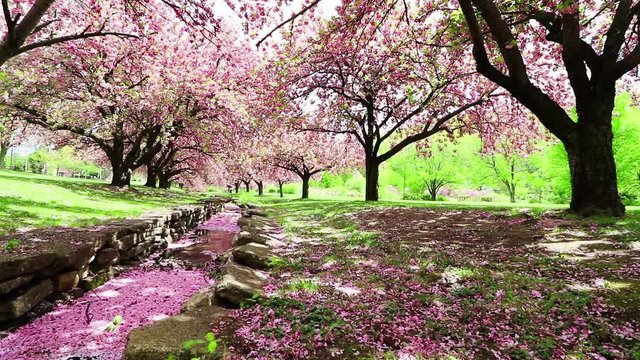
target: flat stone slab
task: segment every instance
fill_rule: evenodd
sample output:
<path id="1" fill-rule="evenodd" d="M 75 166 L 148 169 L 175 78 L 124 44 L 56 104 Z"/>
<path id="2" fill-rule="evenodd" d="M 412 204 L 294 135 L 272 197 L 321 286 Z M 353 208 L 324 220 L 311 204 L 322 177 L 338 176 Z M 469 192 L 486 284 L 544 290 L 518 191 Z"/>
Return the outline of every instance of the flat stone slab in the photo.
<path id="1" fill-rule="evenodd" d="M 266 245 L 272 248 L 284 247 L 287 244 L 281 240 L 285 238 L 279 234 L 270 234 L 258 233 L 247 231 L 242 231 L 234 238 L 233 243 L 234 246 L 240 246 L 245 245 L 251 243 L 256 243 Z"/>
<path id="2" fill-rule="evenodd" d="M 252 216 L 253 217 L 241 217 L 238 221 L 238 225 L 244 230 L 254 230 L 257 232 L 267 232 L 267 233 L 276 231 L 279 228 L 277 224 L 274 220 L 268 218 Z"/>
<path id="3" fill-rule="evenodd" d="M 182 305 L 181 309 L 181 313 L 197 311 L 203 309 L 213 306 L 215 303 L 215 296 L 216 286 L 209 286 L 199 291 L 190 298 L 186 303 Z"/>
<path id="4" fill-rule="evenodd" d="M 33 285 L 17 294 L 14 294 L 9 297 L 0 298 L 0 321 L 14 320 L 24 314 L 54 292 L 53 283 L 49 278 Z"/>
<path id="5" fill-rule="evenodd" d="M 174 355 L 177 359 L 183 359 L 183 342 L 190 340 L 204 339 L 206 334 L 211 331 L 211 324 L 228 314 L 228 310 L 214 306 L 201 311 L 184 313 L 130 331 L 123 360 L 166 360 L 170 355 Z M 191 351 L 191 358 L 200 358 L 200 356 L 207 355 L 205 343 L 194 347 Z"/>
<path id="6" fill-rule="evenodd" d="M 252 298 L 255 295 L 261 295 L 263 286 L 264 286 L 268 277 L 266 273 L 229 261 L 225 266 L 226 273 L 216 287 L 216 297 L 234 306 L 239 306 L 244 300 Z"/>
<path id="7" fill-rule="evenodd" d="M 270 262 L 274 256 L 274 255 L 269 246 L 255 242 L 251 242 L 233 249 L 232 253 L 237 262 L 252 268 L 264 270 L 268 269 Z"/>
<path id="8" fill-rule="evenodd" d="M 17 288 L 27 284 L 33 279 L 34 275 L 33 274 L 29 275 L 26 275 L 0 282 L 0 295 L 8 293 L 13 290 Z"/>

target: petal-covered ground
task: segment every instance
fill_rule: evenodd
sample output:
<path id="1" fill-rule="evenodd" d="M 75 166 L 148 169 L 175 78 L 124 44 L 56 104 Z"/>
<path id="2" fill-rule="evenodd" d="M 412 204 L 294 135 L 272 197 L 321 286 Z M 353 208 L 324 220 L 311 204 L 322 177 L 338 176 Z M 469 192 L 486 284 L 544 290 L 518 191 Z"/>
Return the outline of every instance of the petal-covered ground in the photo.
<path id="1" fill-rule="evenodd" d="M 498 214 L 490 212 L 400 208 L 374 208 L 327 202 L 303 202 L 271 207 L 295 245 L 281 251 L 284 261 L 274 262 L 274 276 L 266 291 L 268 296 L 247 303 L 246 307 L 233 313 L 233 318 L 215 329 L 229 352 L 241 358 L 272 359 L 329 358 L 440 359 L 640 359 L 640 305 L 638 267 L 640 253 L 628 231 L 552 214 L 539 217 Z M 597 240 L 608 244 L 595 249 L 589 247 Z M 556 251 L 550 250 L 548 244 L 555 244 Z"/>
<path id="2" fill-rule="evenodd" d="M 105 360 L 120 360 L 126 344 L 127 335 L 130 330 L 178 313 L 182 304 L 186 302 L 196 291 L 212 283 L 205 269 L 185 269 L 180 262 L 170 261 L 168 266 L 158 266 L 163 262 L 149 261 L 137 268 L 121 274 L 116 278 L 70 302 L 56 306 L 53 311 L 46 314 L 10 333 L 0 340 L 0 359 L 23 360 L 92 359 Z M 216 233 L 215 237 L 187 235 L 181 242 L 175 243 L 176 247 L 185 246 L 197 246 L 203 241 L 214 241 L 221 240 L 230 243 L 230 238 L 238 232 L 237 221 L 240 213 L 233 207 L 230 211 L 218 214 L 193 232 L 193 235 L 203 229 Z M 214 248 L 221 247 L 217 243 Z M 216 256 L 212 253 L 205 255 Z"/>
<path id="3" fill-rule="evenodd" d="M 18 330 L 0 341 L 0 358 L 16 360 L 57 359 L 66 359 L 76 357 L 106 360 L 120 360 L 125 347 L 127 334 L 132 329 L 177 313 L 184 302 L 199 289 L 208 285 L 207 278 L 202 271 L 178 269 L 170 271 L 164 270 L 134 270 L 126 273 L 77 299 L 71 303 L 58 306 L 51 312 L 22 327 Z M 122 323 L 117 326 L 110 326 L 118 316 L 122 318 Z"/>

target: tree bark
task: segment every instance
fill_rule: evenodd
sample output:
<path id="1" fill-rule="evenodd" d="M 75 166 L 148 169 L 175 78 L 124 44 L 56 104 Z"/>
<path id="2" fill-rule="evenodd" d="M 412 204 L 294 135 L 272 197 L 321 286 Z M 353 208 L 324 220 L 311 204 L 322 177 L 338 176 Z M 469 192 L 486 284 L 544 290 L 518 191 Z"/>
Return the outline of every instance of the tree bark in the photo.
<path id="1" fill-rule="evenodd" d="M 568 154 L 572 187 L 572 197 L 570 205 L 570 210 L 582 216 L 603 215 L 623 216 L 625 209 L 618 192 L 616 166 L 612 147 L 613 137 L 610 121 L 584 121 L 578 122 L 578 131 L 564 143 Z"/>
<path id="2" fill-rule="evenodd" d="M 510 172 L 511 180 L 509 184 L 508 183 L 508 188 L 510 197 L 510 201 L 511 203 L 515 203 L 516 201 L 516 197 L 515 199 L 516 194 L 516 190 L 515 169 L 515 164 L 512 162 L 510 165 Z"/>
<path id="3" fill-rule="evenodd" d="M 240 183 L 241 182 L 236 182 L 234 183 L 235 191 L 236 194 L 239 193 Z"/>
<path id="4" fill-rule="evenodd" d="M 4 142 L 0 142 L 0 169 L 5 169 L 5 160 L 7 153 L 9 149 L 9 144 L 10 143 L 2 141 Z"/>
<path id="5" fill-rule="evenodd" d="M 112 179 L 111 184 L 112 186 L 123 187 L 127 186 L 129 183 L 128 175 L 128 171 L 126 170 L 124 165 L 120 159 L 116 158 L 110 159 L 112 167 Z"/>
<path id="6" fill-rule="evenodd" d="M 310 174 L 306 173 L 301 176 L 302 180 L 302 199 L 306 199 L 309 198 L 309 183 L 311 176 Z"/>
<path id="7" fill-rule="evenodd" d="M 378 191 L 379 167 L 380 163 L 375 157 L 367 156 L 365 160 L 365 176 L 366 180 L 365 199 L 367 201 L 378 201 L 379 198 Z"/>
<path id="8" fill-rule="evenodd" d="M 169 189 L 171 185 L 171 181 L 170 180 L 166 175 L 161 172 L 161 173 L 158 174 L 159 186 L 160 188 L 165 189 Z"/>
<path id="9" fill-rule="evenodd" d="M 279 192 L 280 198 L 283 198 L 283 184 L 285 184 L 281 181 L 278 181 L 279 188 Z"/>
<path id="10" fill-rule="evenodd" d="M 152 166 L 147 166 L 147 177 L 146 182 L 143 186 L 155 188 L 157 185 L 158 176 L 155 170 Z"/>
<path id="11" fill-rule="evenodd" d="M 255 181 L 257 186 L 258 195 L 261 196 L 263 195 L 263 182 L 261 181 Z"/>
<path id="12" fill-rule="evenodd" d="M 246 181 L 242 180 L 242 181 L 245 185 L 245 189 L 247 193 L 248 192 L 250 191 L 250 181 Z"/>

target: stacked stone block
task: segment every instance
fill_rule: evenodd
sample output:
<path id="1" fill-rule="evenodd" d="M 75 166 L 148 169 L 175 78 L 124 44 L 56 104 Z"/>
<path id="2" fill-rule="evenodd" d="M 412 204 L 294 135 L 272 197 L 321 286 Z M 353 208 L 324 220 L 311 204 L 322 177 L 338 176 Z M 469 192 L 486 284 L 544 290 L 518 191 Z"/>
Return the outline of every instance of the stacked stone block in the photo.
<path id="1" fill-rule="evenodd" d="M 0 238 L 0 247 L 4 247 L 9 240 L 17 240 L 19 245 L 13 252 L 0 252 L 0 322 L 9 321 L 19 318 L 47 298 L 56 297 L 80 287 L 86 289 L 91 289 L 103 283 L 115 275 L 114 266 L 138 261 L 164 248 L 190 230 L 207 220 L 222 209 L 225 198 L 204 199 L 200 204 L 184 206 L 172 209 L 149 212 L 136 219 L 128 219 L 88 228 L 60 228 L 40 229 Z"/>

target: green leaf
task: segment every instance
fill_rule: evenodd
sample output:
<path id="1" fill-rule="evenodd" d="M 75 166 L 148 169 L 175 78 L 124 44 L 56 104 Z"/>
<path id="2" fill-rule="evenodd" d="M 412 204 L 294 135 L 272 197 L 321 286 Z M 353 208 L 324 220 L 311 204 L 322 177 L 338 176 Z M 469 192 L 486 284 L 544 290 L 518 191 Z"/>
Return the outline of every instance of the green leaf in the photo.
<path id="1" fill-rule="evenodd" d="M 203 340 L 186 340 L 188 341 L 184 341 L 182 346 L 184 350 L 190 351 L 194 346 L 201 344 L 205 343 L 204 342 Z"/>
<path id="2" fill-rule="evenodd" d="M 207 341 L 211 341 L 210 342 L 215 340 L 215 336 L 213 332 L 208 332 L 210 333 L 207 333 L 205 337 Z"/>
<path id="3" fill-rule="evenodd" d="M 214 340 L 209 343 L 207 349 L 209 353 L 214 353 L 216 350 L 218 345 L 217 341 Z"/>

